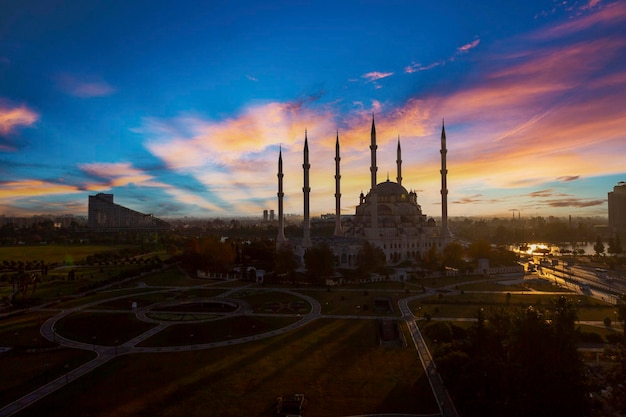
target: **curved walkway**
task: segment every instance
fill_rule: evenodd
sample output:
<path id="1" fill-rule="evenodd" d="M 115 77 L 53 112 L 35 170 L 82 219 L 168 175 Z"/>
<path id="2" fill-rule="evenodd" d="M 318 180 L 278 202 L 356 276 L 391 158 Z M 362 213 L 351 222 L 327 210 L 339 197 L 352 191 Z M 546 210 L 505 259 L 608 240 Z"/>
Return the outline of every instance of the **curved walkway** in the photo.
<path id="1" fill-rule="evenodd" d="M 261 340 L 289 332 L 305 325 L 321 316 L 321 306 L 318 301 L 311 297 L 291 290 L 285 289 L 268 288 L 260 291 L 281 291 L 305 299 L 311 306 L 311 311 L 306 315 L 293 314 L 302 318 L 298 321 L 282 328 L 250 336 L 216 342 L 177 346 L 151 347 L 137 347 L 137 345 L 178 321 L 167 322 L 161 321 L 158 325 L 139 335 L 117 346 L 104 346 L 76 341 L 62 336 L 56 333 L 55 326 L 57 321 L 71 314 L 105 302 L 128 298 L 129 294 L 105 300 L 101 300 L 65 310 L 47 320 L 40 329 L 42 336 L 64 347 L 94 351 L 97 357 L 72 370 L 15 401 L 0 409 L 0 417 L 12 415 L 86 374 L 117 356 L 132 353 L 177 352 L 208 349 Z M 249 286 L 232 288 L 216 298 L 224 299 L 236 292 Z M 242 308 L 230 315 L 248 315 L 252 314 L 249 308 Z M 274 316 L 289 317 L 291 314 L 254 314 L 261 316 Z M 143 293 L 148 294 L 172 290 L 170 286 L 169 288 Z M 136 311 L 138 317 L 146 313 L 144 308 Z"/>
<path id="2" fill-rule="evenodd" d="M 282 328 L 269 331 L 264 333 L 216 342 L 177 346 L 151 347 L 138 347 L 137 345 L 170 326 L 180 322 L 174 321 L 160 321 L 158 325 L 118 346 L 105 346 L 76 341 L 57 334 L 54 327 L 57 321 L 71 314 L 105 302 L 120 300 L 132 296 L 127 294 L 86 304 L 65 310 L 47 320 L 41 327 L 40 332 L 44 337 L 65 347 L 94 351 L 96 358 L 74 369 L 0 409 L 0 417 L 12 415 L 104 364 L 117 356 L 132 353 L 157 353 L 191 351 L 216 348 L 266 339 L 289 332 L 305 325 L 321 317 L 336 318 L 372 319 L 391 318 L 386 316 L 341 316 L 321 314 L 321 305 L 316 299 L 296 290 L 278 288 L 256 289 L 260 291 L 279 291 L 302 298 L 310 304 L 312 310 L 307 314 L 272 314 L 254 313 L 248 308 L 241 308 L 230 315 L 247 315 L 287 317 L 291 316 L 302 317 L 298 321 Z M 434 415 L 458 417 L 457 412 L 439 374 L 426 344 L 416 323 L 416 319 L 407 304 L 414 299 L 431 296 L 434 292 L 426 292 L 398 300 L 398 306 L 402 314 L 402 318 L 407 324 L 424 370 L 428 378 L 434 395 L 439 405 L 440 413 Z M 231 295 L 256 284 L 232 288 L 213 298 L 226 299 Z M 157 289 L 143 293 L 141 295 L 157 293 L 174 289 L 191 289 L 187 287 L 148 287 Z M 135 312 L 138 317 L 144 317 L 146 309 L 142 308 Z M 387 416 L 417 416 L 408 414 L 387 414 Z M 203 284 L 192 288 L 203 288 L 209 285 Z M 453 288 L 455 284 L 440 289 Z M 149 321 L 155 322 L 154 318 Z"/>

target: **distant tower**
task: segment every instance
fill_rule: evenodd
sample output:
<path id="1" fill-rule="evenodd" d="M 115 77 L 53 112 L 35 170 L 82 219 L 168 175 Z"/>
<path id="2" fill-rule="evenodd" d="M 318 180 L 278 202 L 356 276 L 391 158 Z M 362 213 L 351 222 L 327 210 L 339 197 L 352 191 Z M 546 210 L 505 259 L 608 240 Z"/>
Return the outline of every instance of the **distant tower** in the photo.
<path id="1" fill-rule="evenodd" d="M 278 194 L 277 192 L 278 200 L 278 229 L 276 242 L 277 248 L 282 245 L 286 244 L 286 240 L 284 232 L 283 198 L 284 196 L 283 187 L 283 173 L 282 152 L 281 148 L 279 152 L 278 169 Z"/>
<path id="2" fill-rule="evenodd" d="M 376 152 L 377 148 L 376 141 L 376 134 L 374 116 L 372 113 L 371 143 L 370 147 L 371 153 L 371 165 L 370 169 L 371 173 L 371 189 L 370 194 L 372 210 L 371 211 L 371 225 L 372 229 L 377 230 L 377 221 L 378 217 L 377 212 L 377 196 L 376 189 L 377 181 L 376 177 L 377 175 Z"/>
<path id="3" fill-rule="evenodd" d="M 612 231 L 617 232 L 621 234 L 626 232 L 626 182 L 619 182 L 613 189 L 613 191 L 608 193 L 608 211 L 609 227 L 613 229 Z"/>
<path id="4" fill-rule="evenodd" d="M 342 228 L 341 219 L 341 202 L 340 181 L 341 177 L 340 172 L 340 149 L 338 135 L 337 131 L 336 144 L 336 154 L 335 158 L 336 172 L 335 177 L 336 189 L 335 196 L 336 204 L 335 225 L 334 236 L 343 236 L 344 233 Z"/>
<path id="5" fill-rule="evenodd" d="M 396 159 L 397 167 L 397 183 L 402 186 L 401 164 L 402 166 L 401 152 L 400 139 L 398 135 L 397 154 L 397 161 Z"/>
<path id="6" fill-rule="evenodd" d="M 450 232 L 448 228 L 447 197 L 448 192 L 447 187 L 447 179 L 446 156 L 447 152 L 446 143 L 445 124 L 442 119 L 441 147 L 440 154 L 441 152 L 441 187 L 442 219 L 441 232 L 442 236 L 447 238 L 450 237 Z"/>
<path id="7" fill-rule="evenodd" d="M 268 210 L 266 209 L 264 210 L 263 211 L 263 221 L 266 222 L 267 222 L 269 218 L 268 215 Z"/>
<path id="8" fill-rule="evenodd" d="M 303 232 L 303 239 L 302 246 L 305 248 L 310 248 L 312 244 L 310 236 L 310 197 L 309 174 L 310 167 L 309 160 L 309 155 L 307 133 L 305 129 L 304 157 L 303 165 L 302 165 L 304 173 L 304 183 L 303 187 L 304 201 L 304 209 Z"/>

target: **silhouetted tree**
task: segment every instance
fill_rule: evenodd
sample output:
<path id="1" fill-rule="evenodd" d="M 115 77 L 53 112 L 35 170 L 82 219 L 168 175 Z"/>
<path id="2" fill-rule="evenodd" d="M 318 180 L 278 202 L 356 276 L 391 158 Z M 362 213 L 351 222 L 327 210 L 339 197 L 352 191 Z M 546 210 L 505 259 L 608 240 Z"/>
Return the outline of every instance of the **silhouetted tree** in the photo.
<path id="1" fill-rule="evenodd" d="M 286 246 L 282 246 L 277 249 L 275 258 L 274 259 L 274 268 L 277 274 L 291 274 L 295 271 L 298 266 L 298 262 L 294 254 L 290 248 Z"/>
<path id="2" fill-rule="evenodd" d="M 330 277 L 334 272 L 334 264 L 335 260 L 333 252 L 327 244 L 321 244 L 308 249 L 304 256 L 305 267 L 306 267 L 309 277 L 316 283 L 324 283 L 326 278 Z"/>
<path id="3" fill-rule="evenodd" d="M 595 252 L 597 256 L 603 255 L 605 250 L 605 248 L 600 236 L 597 236 L 596 242 L 593 247 Z"/>
<path id="4" fill-rule="evenodd" d="M 608 247 L 607 252 L 612 255 L 614 255 L 614 256 L 623 252 L 623 250 L 621 246 L 621 242 L 619 236 L 620 235 L 616 235 L 615 238 L 611 237 L 608 242 Z"/>
<path id="5" fill-rule="evenodd" d="M 587 407 L 584 383 L 584 366 L 576 348 L 576 335 L 575 326 L 576 316 L 575 303 L 563 297 L 556 300 L 545 310 L 529 307 L 523 310 L 510 309 L 505 307 L 487 311 L 481 309 L 476 312 L 476 322 L 468 331 L 468 338 L 461 340 L 455 340 L 441 349 L 436 347 L 433 355 L 457 405 L 464 415 L 497 416 L 586 416 Z"/>
<path id="6" fill-rule="evenodd" d="M 384 252 L 379 248 L 366 241 L 361 247 L 357 255 L 356 261 L 359 272 L 365 274 L 371 273 L 385 266 L 386 261 Z"/>
<path id="7" fill-rule="evenodd" d="M 444 247 L 442 255 L 443 255 L 443 265 L 456 268 L 461 268 L 463 265 L 463 260 L 462 260 L 464 249 L 462 245 L 456 242 L 452 242 Z"/>

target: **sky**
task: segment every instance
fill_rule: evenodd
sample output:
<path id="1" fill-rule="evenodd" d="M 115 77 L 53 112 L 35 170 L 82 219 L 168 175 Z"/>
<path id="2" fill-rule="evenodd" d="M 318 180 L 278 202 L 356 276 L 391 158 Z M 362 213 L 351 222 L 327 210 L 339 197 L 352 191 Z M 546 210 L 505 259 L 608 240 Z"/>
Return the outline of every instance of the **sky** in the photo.
<path id="1" fill-rule="evenodd" d="M 370 190 L 370 132 L 373 114 L 376 120 L 378 181 L 396 180 L 396 147 L 401 141 L 403 187 L 416 191 L 424 213 L 435 218 L 441 215 L 440 136 L 444 119 L 447 139 L 448 207 L 449 216 L 607 216 L 607 193 L 626 178 L 626 1 L 459 1 L 258 1 L 2 0 L 0 7 L 0 216 L 87 214 L 88 196 L 101 192 L 115 194 L 115 203 L 162 218 L 260 216 L 263 210 L 277 210 L 277 160 L 282 149 L 286 214 L 303 214 L 303 147 L 306 129 L 310 153 L 311 214 L 335 212 L 335 141 L 338 134 L 341 150 L 341 214 L 353 214 L 361 193 Z"/>

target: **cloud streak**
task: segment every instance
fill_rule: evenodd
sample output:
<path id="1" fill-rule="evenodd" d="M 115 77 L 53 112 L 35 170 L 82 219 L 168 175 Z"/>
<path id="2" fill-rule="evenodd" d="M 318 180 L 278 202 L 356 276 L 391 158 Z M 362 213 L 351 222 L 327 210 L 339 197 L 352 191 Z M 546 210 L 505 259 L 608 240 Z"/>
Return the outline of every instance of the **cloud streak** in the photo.
<path id="1" fill-rule="evenodd" d="M 63 74 L 58 76 L 57 77 L 57 83 L 59 88 L 65 93 L 72 96 L 80 98 L 89 98 L 109 96 L 115 92 L 115 88 L 103 80 L 97 79 L 86 79 L 67 74 Z"/>
<path id="2" fill-rule="evenodd" d="M 395 73 L 391 72 L 380 72 L 374 71 L 376 72 L 370 72 L 362 75 L 361 77 L 364 78 L 369 82 L 377 81 L 378 80 L 392 76 Z"/>
<path id="3" fill-rule="evenodd" d="M 39 114 L 24 105 L 20 106 L 12 106 L 7 103 L 3 103 L 0 99 L 0 134 L 4 135 L 8 135 L 15 132 L 13 131 L 22 126 L 32 126 L 39 118 Z"/>

